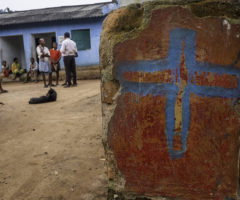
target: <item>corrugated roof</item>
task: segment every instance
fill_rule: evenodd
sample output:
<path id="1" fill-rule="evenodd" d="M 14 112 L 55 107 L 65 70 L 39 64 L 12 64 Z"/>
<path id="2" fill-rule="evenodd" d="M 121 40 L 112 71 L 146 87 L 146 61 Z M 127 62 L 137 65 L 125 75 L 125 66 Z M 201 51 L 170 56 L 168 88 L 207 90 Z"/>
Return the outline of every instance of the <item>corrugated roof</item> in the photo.
<path id="1" fill-rule="evenodd" d="M 105 15 L 102 11 L 102 8 L 113 2 L 107 2 L 109 3 L 104 3 L 85 5 L 58 7 L 40 9 L 23 11 L 18 11 L 10 13 L 1 13 L 0 16 L 0 26 L 12 25 L 21 24 L 32 23 L 41 22 L 45 22 L 61 20 L 69 20 L 87 18 L 97 17 L 101 17 Z"/>

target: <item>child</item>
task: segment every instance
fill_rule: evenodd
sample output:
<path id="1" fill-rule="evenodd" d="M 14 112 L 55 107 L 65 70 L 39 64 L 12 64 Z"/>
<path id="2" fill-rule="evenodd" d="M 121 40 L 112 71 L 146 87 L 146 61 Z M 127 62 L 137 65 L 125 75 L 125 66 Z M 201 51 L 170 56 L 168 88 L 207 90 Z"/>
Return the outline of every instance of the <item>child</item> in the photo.
<path id="1" fill-rule="evenodd" d="M 56 72 L 56 85 L 58 85 L 59 79 L 60 64 L 61 54 L 60 50 L 57 49 L 57 43 L 55 42 L 53 42 L 53 47 L 50 51 L 51 61 L 51 66 L 52 72 Z"/>
<path id="2" fill-rule="evenodd" d="M 13 60 L 12 67 L 12 73 L 15 75 L 13 80 L 17 79 L 16 78 L 21 76 L 24 72 L 23 68 L 22 70 L 20 64 L 18 61 L 18 58 L 14 58 Z"/>
<path id="3" fill-rule="evenodd" d="M 25 81 L 26 84 L 28 82 L 30 77 L 28 76 L 32 75 L 30 76 L 34 76 L 35 80 L 35 83 L 39 82 L 38 81 L 38 64 L 33 57 L 31 57 L 30 62 L 31 62 L 30 65 L 29 71 L 28 71 L 26 80 Z"/>
<path id="4" fill-rule="evenodd" d="M 2 69 L 3 77 L 4 77 L 8 78 L 10 73 L 10 70 L 8 65 L 7 67 L 7 63 L 4 59 L 2 62 Z"/>

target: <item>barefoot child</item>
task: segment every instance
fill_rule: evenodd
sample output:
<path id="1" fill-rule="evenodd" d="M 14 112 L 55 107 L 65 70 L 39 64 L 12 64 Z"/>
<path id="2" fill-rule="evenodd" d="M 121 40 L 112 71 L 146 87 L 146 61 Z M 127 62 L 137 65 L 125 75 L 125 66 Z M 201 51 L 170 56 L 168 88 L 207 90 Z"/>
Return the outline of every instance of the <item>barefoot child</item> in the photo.
<path id="1" fill-rule="evenodd" d="M 55 42 L 53 42 L 53 47 L 50 51 L 51 59 L 51 68 L 53 72 L 56 72 L 56 85 L 58 85 L 59 79 L 60 64 L 61 54 L 60 50 L 57 49 L 57 43 Z"/>
<path id="2" fill-rule="evenodd" d="M 23 68 L 22 70 L 20 64 L 18 61 L 18 58 L 14 58 L 12 65 L 12 72 L 14 75 L 14 79 L 13 80 L 17 79 L 16 78 L 21 76 L 24 72 Z"/>
<path id="3" fill-rule="evenodd" d="M 4 59 L 2 62 L 2 71 L 3 77 L 4 77 L 8 78 L 10 73 L 10 69 L 9 66 L 8 66 L 6 61 Z"/>

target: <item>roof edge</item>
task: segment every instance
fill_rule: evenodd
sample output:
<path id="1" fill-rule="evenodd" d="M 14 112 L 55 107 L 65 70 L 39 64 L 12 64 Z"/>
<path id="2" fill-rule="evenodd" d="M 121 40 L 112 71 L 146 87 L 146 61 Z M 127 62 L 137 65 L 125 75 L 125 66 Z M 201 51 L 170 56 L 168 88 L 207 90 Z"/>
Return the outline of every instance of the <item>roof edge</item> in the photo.
<path id="1" fill-rule="evenodd" d="M 115 3 L 115 1 L 113 0 L 112 1 L 100 2 L 101 3 L 86 4 L 73 5 L 69 6 L 64 6 L 48 7 L 36 9 L 23 10 L 15 11 L 7 13 L 0 13 L 0 15 L 5 14 L 11 14 L 15 13 L 26 12 L 40 10 L 45 10 L 57 8 L 70 8 L 82 6 L 86 6 L 97 5 L 104 5 L 102 6 L 109 4 Z"/>

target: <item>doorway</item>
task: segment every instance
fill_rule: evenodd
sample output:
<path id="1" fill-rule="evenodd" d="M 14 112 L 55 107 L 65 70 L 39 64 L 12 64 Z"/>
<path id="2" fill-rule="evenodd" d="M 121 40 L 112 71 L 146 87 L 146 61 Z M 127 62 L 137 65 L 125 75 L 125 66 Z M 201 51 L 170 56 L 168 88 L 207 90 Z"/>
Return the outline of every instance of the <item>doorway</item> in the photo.
<path id="1" fill-rule="evenodd" d="M 38 60 L 36 61 L 39 62 L 38 56 L 37 55 L 36 48 L 39 44 L 39 39 L 42 38 L 45 40 L 45 46 L 49 48 L 50 50 L 52 47 L 52 43 L 55 42 L 56 42 L 56 33 L 54 32 L 50 32 L 52 33 L 46 33 L 36 34 L 32 34 L 32 57 L 36 59 L 34 60 Z"/>
<path id="2" fill-rule="evenodd" d="M 0 55 L 1 61 L 5 60 L 9 66 L 10 67 L 15 57 L 18 58 L 22 68 L 25 69 L 27 68 L 26 63 L 24 47 L 23 36 L 21 35 L 17 35 L 15 36 L 6 36 L 0 37 L 0 50 L 1 54 Z"/>

